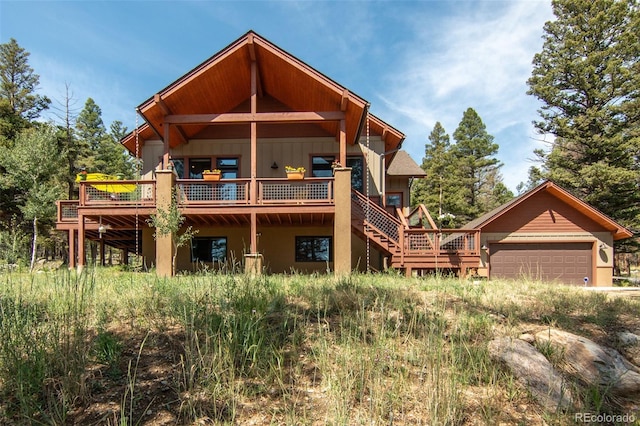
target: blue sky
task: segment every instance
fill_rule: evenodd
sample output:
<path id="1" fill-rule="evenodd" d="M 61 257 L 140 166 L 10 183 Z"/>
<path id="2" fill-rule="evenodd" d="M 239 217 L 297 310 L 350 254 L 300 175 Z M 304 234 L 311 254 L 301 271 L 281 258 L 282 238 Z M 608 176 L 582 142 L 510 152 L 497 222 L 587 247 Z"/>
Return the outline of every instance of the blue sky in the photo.
<path id="1" fill-rule="evenodd" d="M 131 130 L 136 124 L 135 107 L 251 29 L 370 102 L 371 112 L 406 134 L 403 148 L 420 164 L 433 125 L 439 120 L 449 135 L 453 134 L 467 108 L 474 108 L 500 147 L 498 158 L 504 165 L 502 169 L 505 184 L 514 191 L 517 184 L 526 180 L 534 149 L 546 146 L 530 124 L 537 118 L 538 100 L 526 94 L 533 55 L 541 50 L 544 23 L 553 18 L 550 0 L 403 1 L 22 1 L 0 0 L 0 42 L 5 43 L 12 37 L 30 53 L 30 64 L 40 76 L 40 93 L 53 99 L 53 106 L 61 107 L 67 84 L 75 102 L 74 109 L 79 112 L 89 96 L 102 108 L 105 125 L 119 119 Z"/>

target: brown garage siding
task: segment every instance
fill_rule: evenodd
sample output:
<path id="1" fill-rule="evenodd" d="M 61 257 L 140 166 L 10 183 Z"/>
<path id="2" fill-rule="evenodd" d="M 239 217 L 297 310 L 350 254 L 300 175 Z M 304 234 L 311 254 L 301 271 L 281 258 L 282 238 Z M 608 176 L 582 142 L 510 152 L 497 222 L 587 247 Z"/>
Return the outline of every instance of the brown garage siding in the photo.
<path id="1" fill-rule="evenodd" d="M 493 232 L 530 232 L 534 233 L 541 232 L 547 233 L 570 232 L 598 232 L 607 231 L 604 227 L 573 208 L 569 205 L 548 193 L 544 192 L 532 196 L 525 205 L 517 205 L 510 210 L 508 215 L 504 215 L 496 219 L 482 228 L 483 233 Z"/>
<path id="2" fill-rule="evenodd" d="M 491 244 L 489 248 L 490 262 L 490 278 L 520 279 L 525 278 L 546 281 L 555 281 L 575 285 L 584 285 L 584 278 L 588 277 L 589 283 L 593 283 L 593 272 L 592 243 L 561 243 L 519 244 L 512 243 L 508 244 Z"/>

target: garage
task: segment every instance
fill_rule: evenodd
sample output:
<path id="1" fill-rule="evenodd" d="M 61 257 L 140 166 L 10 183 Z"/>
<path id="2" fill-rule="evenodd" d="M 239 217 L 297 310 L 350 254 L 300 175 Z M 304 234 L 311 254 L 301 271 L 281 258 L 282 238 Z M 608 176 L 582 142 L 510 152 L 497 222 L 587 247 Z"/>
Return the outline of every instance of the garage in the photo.
<path id="1" fill-rule="evenodd" d="M 593 277 L 592 253 L 593 243 L 542 243 L 538 244 L 528 243 L 501 243 L 489 245 L 490 278 L 504 278 L 511 279 L 526 278 L 547 281 L 553 281 L 575 285 L 584 285 L 584 280 L 586 276 L 591 284 Z"/>

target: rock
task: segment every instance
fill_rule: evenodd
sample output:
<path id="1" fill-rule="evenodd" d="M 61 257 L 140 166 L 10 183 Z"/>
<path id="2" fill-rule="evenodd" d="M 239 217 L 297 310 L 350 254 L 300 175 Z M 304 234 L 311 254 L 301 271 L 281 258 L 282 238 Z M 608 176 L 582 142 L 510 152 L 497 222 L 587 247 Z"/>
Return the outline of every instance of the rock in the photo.
<path id="1" fill-rule="evenodd" d="M 518 337 L 519 339 L 531 344 L 533 344 L 535 341 L 535 336 L 529 333 L 523 333 Z"/>
<path id="2" fill-rule="evenodd" d="M 573 404 L 573 399 L 569 391 L 565 386 L 565 382 L 562 376 L 557 372 L 546 358 L 532 345 L 522 340 L 504 337 L 492 340 L 488 346 L 489 353 L 492 358 L 506 365 L 518 380 L 526 386 L 537 401 L 548 411 L 554 411 L 567 408 Z"/>
<path id="3" fill-rule="evenodd" d="M 615 349 L 601 346 L 586 338 L 567 332 L 555 329 L 549 329 L 535 334 L 537 343 L 547 343 L 557 350 L 561 351 L 565 364 L 566 371 L 589 385 L 596 385 L 605 389 L 609 393 L 622 397 L 632 397 L 640 395 L 640 369 L 629 362 Z"/>
<path id="4" fill-rule="evenodd" d="M 640 336 L 637 335 L 633 333 L 626 331 L 621 332 L 617 333 L 618 340 L 619 340 L 621 345 L 624 346 L 634 346 L 639 344 L 640 342 Z"/>

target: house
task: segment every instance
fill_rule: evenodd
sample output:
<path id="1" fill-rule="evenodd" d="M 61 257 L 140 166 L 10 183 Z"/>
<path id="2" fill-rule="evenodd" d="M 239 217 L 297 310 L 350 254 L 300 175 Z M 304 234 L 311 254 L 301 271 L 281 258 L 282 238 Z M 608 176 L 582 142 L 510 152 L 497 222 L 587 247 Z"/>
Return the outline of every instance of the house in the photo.
<path id="1" fill-rule="evenodd" d="M 139 179 L 124 181 L 111 179 L 79 181 L 79 200 L 58 200 L 57 229 L 68 233 L 70 267 L 85 265 L 86 240 L 97 241 L 103 254 L 105 245 L 123 250 L 125 262 L 130 252 L 142 257 L 146 266 L 155 266 L 159 275 L 172 275 L 174 257 L 176 269 L 188 271 L 242 264 L 246 272 L 325 272 L 347 274 L 354 270 L 400 269 L 409 275 L 416 271 L 448 271 L 464 276 L 471 272 L 490 277 L 518 276 L 524 272 L 557 278 L 554 269 L 547 275 L 542 251 L 552 248 L 558 252 L 575 251 L 588 256 L 586 268 L 573 275 L 590 277 L 590 284 L 611 283 L 612 240 L 629 236 L 629 232 L 549 182 L 461 229 L 438 229 L 424 205 L 411 208 L 410 187 L 412 180 L 426 174 L 402 148 L 404 134 L 369 112 L 369 102 L 255 33 L 250 31 L 142 103 L 136 110 L 145 122 L 121 141 L 142 165 Z M 166 209 L 176 204 L 187 225 L 199 232 L 187 244 L 175 251 L 173 235 L 155 235 L 148 223 L 150 216 Z M 513 253 L 524 246 L 540 254 L 540 260 L 523 262 Z M 305 171 L 301 177 L 286 173 L 289 168 Z M 568 278 L 570 267 L 565 265 L 559 277 Z M 563 257 L 562 263 L 573 263 L 573 254 Z M 513 259 L 518 262 L 518 268 L 507 265 Z"/>
<path id="2" fill-rule="evenodd" d="M 481 229 L 481 260 L 478 274 L 492 278 L 520 278 L 524 277 L 573 285 L 611 285 L 613 278 L 613 241 L 632 237 L 632 233 L 596 209 L 572 195 L 552 182 L 546 182 L 467 224 L 468 228 Z"/>
<path id="3" fill-rule="evenodd" d="M 400 149 L 405 135 L 369 112 L 369 102 L 253 32 L 249 32 L 141 104 L 136 110 L 145 122 L 122 140 L 123 145 L 143 163 L 140 179 L 117 182 L 130 191 L 109 190 L 115 182 L 79 181 L 79 200 L 59 200 L 57 229 L 69 233 L 69 263 L 82 267 L 85 261 L 85 239 L 141 255 L 147 265 L 155 265 L 160 274 L 170 274 L 170 260 L 174 256 L 171 238 L 156 238 L 147 221 L 159 209 L 167 209 L 177 188 L 179 207 L 187 225 L 199 231 L 188 246 L 180 248 L 176 256 L 177 270 L 192 270 L 231 262 L 244 263 L 247 270 L 260 269 L 272 272 L 333 270 L 339 273 L 350 272 L 354 267 L 380 269 L 385 265 L 400 266 L 404 255 L 399 248 L 402 222 L 410 217 L 410 180 L 425 173 Z M 303 180 L 289 180 L 285 172 L 288 166 L 307 169 Z M 220 181 L 204 180 L 206 170 L 220 170 Z"/>

